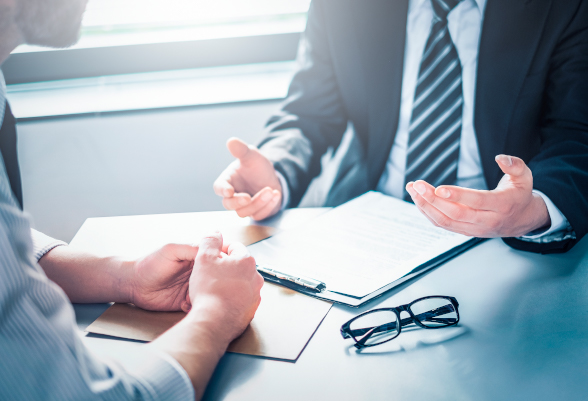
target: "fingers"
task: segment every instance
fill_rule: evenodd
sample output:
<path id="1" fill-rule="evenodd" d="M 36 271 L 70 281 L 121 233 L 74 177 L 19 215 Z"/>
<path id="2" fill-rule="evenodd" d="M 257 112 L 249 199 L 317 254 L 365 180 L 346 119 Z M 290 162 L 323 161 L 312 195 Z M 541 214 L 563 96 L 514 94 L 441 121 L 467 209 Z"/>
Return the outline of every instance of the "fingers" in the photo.
<path id="1" fill-rule="evenodd" d="M 246 143 L 240 139 L 234 137 L 227 140 L 227 147 L 232 156 L 238 159 L 243 163 L 248 162 L 251 158 L 256 156 L 257 152 L 256 148 L 250 146 Z"/>
<path id="2" fill-rule="evenodd" d="M 228 246 L 227 250 L 227 254 L 232 257 L 238 259 L 242 259 L 246 258 L 250 256 L 249 252 L 245 246 L 242 243 L 238 242 L 233 242 Z"/>
<path id="3" fill-rule="evenodd" d="M 517 157 L 506 155 L 501 154 L 496 156 L 495 159 L 502 171 L 506 174 L 517 177 L 522 176 L 527 172 L 528 168 L 523 160 Z"/>
<path id="4" fill-rule="evenodd" d="M 216 179 L 213 185 L 213 189 L 216 195 L 228 198 L 232 197 L 235 193 L 234 187 L 230 183 L 225 172 Z"/>
<path id="5" fill-rule="evenodd" d="M 281 193 L 278 191 L 274 190 L 272 194 L 273 196 L 271 200 L 263 207 L 257 212 L 252 215 L 253 219 L 258 221 L 269 217 L 276 213 L 277 208 L 278 210 L 282 200 Z"/>
<path id="6" fill-rule="evenodd" d="M 480 230 L 476 225 L 466 222 L 455 221 L 440 211 L 432 205 L 421 195 L 416 191 L 413 184 L 412 186 L 407 185 L 407 190 L 411 196 L 415 204 L 421 211 L 426 216 L 432 221 L 434 225 L 451 231 L 466 235 L 474 235 Z"/>
<path id="7" fill-rule="evenodd" d="M 243 244 L 238 242 L 234 242 L 229 245 L 227 252 L 230 258 L 236 259 L 242 268 L 251 269 L 251 273 L 254 273 L 253 282 L 254 287 L 258 291 L 260 290 L 264 283 L 263 277 L 257 272 L 257 266 L 254 258 L 250 254 L 247 248 Z"/>
<path id="8" fill-rule="evenodd" d="M 499 194 L 493 191 L 477 190 L 454 186 L 440 186 L 435 191 L 435 195 L 445 200 L 462 204 L 476 210 L 480 210 L 495 211 L 499 203 Z"/>
<path id="9" fill-rule="evenodd" d="M 269 216 L 273 210 L 277 205 L 281 198 L 281 194 L 280 192 L 269 187 L 265 187 L 254 196 L 250 204 L 235 210 L 240 217 L 246 217 L 251 216 L 258 220 Z"/>
<path id="10" fill-rule="evenodd" d="M 196 258 L 198 251 L 199 247 L 198 246 L 183 244 L 168 244 L 163 247 L 164 251 L 168 254 L 168 257 L 175 259 L 179 261 L 192 261 Z"/>
<path id="11" fill-rule="evenodd" d="M 231 197 L 227 197 L 223 198 L 223 206 L 228 210 L 235 210 L 246 206 L 251 203 L 252 199 L 250 195 L 246 193 L 238 193 Z"/>
<path id="12" fill-rule="evenodd" d="M 464 204 L 457 202 L 453 202 L 437 196 L 435 188 L 425 182 L 422 184 L 419 182 L 414 184 L 414 188 L 424 188 L 424 190 L 418 191 L 419 195 L 424 199 L 432 206 L 448 217 L 453 220 L 458 221 L 476 224 L 482 224 L 495 218 L 495 212 L 474 209 Z"/>
<path id="13" fill-rule="evenodd" d="M 217 232 L 202 239 L 200 243 L 197 257 L 200 258 L 210 259 L 219 258 L 221 254 L 223 245 L 223 240 L 222 235 L 218 232 Z"/>

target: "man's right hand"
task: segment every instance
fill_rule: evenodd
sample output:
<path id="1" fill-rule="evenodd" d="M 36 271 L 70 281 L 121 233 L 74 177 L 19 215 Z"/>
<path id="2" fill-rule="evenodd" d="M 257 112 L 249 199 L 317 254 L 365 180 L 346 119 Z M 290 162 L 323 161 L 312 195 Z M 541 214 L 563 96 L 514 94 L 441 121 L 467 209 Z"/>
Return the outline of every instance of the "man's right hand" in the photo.
<path id="1" fill-rule="evenodd" d="M 216 194 L 223 198 L 223 206 L 229 210 L 235 210 L 240 217 L 251 217 L 256 220 L 262 220 L 275 214 L 280 210 L 282 201 L 282 187 L 272 163 L 256 148 L 247 144 L 238 138 L 230 138 L 227 143 L 227 147 L 231 154 L 237 159 L 228 166 L 216 180 L 213 187 Z"/>
<path id="2" fill-rule="evenodd" d="M 211 329 L 216 333 L 217 339 L 224 340 L 227 344 L 242 333 L 251 321 L 261 301 L 260 292 L 264 282 L 262 276 L 257 272 L 255 260 L 242 243 L 223 244 L 223 239 L 221 233 L 216 233 L 201 240 L 189 284 L 189 294 L 192 305 L 192 311 L 200 315 L 206 314 L 210 322 L 214 322 L 215 327 Z"/>
<path id="3" fill-rule="evenodd" d="M 185 318 L 150 344 L 177 360 L 191 379 L 197 400 L 202 398 L 207 384 L 218 362 L 226 350 L 230 342 L 244 331 L 252 319 L 261 301 L 260 292 L 264 280 L 257 271 L 255 262 L 243 245 L 238 243 L 224 244 L 220 232 L 204 238 L 200 243 L 189 282 L 189 295 L 191 303 L 191 309 Z"/>

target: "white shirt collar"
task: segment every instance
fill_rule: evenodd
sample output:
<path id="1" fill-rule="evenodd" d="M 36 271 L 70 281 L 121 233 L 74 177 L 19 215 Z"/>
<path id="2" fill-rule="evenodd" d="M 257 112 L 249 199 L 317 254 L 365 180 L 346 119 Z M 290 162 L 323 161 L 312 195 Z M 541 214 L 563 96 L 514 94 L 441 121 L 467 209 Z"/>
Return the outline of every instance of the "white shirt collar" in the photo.
<path id="1" fill-rule="evenodd" d="M 483 15 L 485 8 L 485 7 L 487 0 L 461 0 L 464 1 L 474 1 L 478 8 L 482 14 Z M 410 0 L 409 8 L 416 7 L 420 7 L 422 6 L 424 2 L 430 1 L 432 0 Z"/>

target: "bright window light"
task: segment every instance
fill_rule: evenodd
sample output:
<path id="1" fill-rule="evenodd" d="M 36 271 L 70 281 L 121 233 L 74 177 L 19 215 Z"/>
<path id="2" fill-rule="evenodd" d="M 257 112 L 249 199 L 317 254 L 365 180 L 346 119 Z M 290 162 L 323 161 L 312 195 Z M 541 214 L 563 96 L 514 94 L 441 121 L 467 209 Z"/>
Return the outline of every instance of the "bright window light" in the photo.
<path id="1" fill-rule="evenodd" d="M 90 0 L 84 18 L 81 40 L 74 48 L 84 48 L 184 41 L 300 32 L 304 30 L 306 23 L 306 16 L 311 0 Z M 36 51 L 40 49 L 29 46 L 21 46 L 16 52 Z"/>

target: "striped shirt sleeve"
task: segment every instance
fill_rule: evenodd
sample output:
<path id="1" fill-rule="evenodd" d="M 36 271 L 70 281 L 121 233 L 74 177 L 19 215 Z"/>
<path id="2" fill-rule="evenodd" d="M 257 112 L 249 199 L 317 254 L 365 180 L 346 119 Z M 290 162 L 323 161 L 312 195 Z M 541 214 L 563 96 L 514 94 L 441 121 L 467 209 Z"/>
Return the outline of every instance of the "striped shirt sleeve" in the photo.
<path id="1" fill-rule="evenodd" d="M 60 246 L 67 245 L 64 241 L 58 240 L 47 235 L 34 229 L 31 229 L 31 233 L 33 245 L 33 256 L 36 262 L 37 262 L 47 253 L 56 247 Z"/>
<path id="2" fill-rule="evenodd" d="M 3 161 L 0 157 L 0 399 L 15 400 L 194 400 L 194 390 L 186 373 L 176 361 L 148 345 L 137 347 L 137 355 L 120 360 L 103 360 L 89 351 L 85 346 L 75 322 L 74 310 L 63 291 L 47 278 L 33 256 L 33 244 L 29 222 L 17 206 L 11 192 L 6 175 Z"/>

